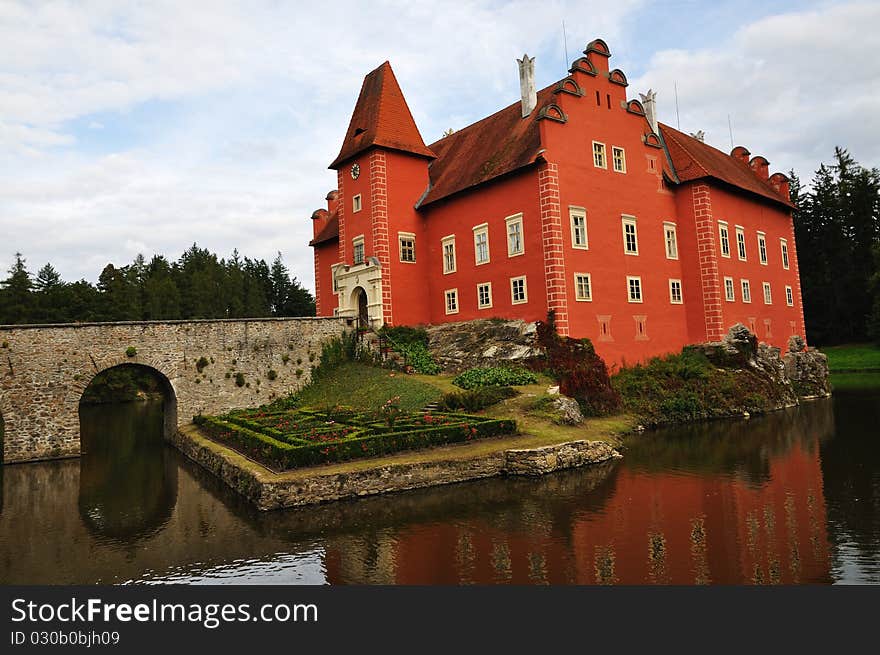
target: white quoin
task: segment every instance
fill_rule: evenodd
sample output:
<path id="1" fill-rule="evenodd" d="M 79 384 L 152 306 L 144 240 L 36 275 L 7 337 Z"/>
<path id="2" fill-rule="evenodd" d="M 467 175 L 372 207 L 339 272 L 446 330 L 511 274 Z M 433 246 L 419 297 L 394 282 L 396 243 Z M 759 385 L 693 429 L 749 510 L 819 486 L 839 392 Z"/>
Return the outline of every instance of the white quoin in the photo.
<path id="1" fill-rule="evenodd" d="M 535 83 L 534 68 L 534 57 L 529 58 L 525 53 L 522 59 L 517 59 L 519 67 L 519 72 L 521 91 L 522 117 L 525 118 L 529 116 L 535 108 L 537 104 L 537 95 Z"/>
<path id="2" fill-rule="evenodd" d="M 650 89 L 644 94 L 639 94 L 643 106 L 645 111 L 646 117 L 654 133 L 659 133 L 657 117 L 656 102 L 656 92 Z"/>

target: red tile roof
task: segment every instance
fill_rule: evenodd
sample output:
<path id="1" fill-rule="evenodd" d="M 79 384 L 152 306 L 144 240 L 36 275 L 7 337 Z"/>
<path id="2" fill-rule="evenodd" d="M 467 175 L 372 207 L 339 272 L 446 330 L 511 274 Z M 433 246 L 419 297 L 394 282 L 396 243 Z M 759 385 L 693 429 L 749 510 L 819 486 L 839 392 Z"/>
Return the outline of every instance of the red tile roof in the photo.
<path id="1" fill-rule="evenodd" d="M 715 148 L 664 124 L 660 124 L 660 129 L 679 181 L 684 182 L 707 177 L 715 178 L 739 188 L 791 207 L 793 206 L 790 200 L 777 193 L 769 183 L 758 178 L 748 165 Z"/>
<path id="2" fill-rule="evenodd" d="M 340 151 L 330 168 L 336 169 L 347 160 L 374 146 L 380 146 L 424 156 L 433 159 L 435 155 L 424 143 L 403 95 L 389 62 L 387 61 L 365 77 L 345 138 Z"/>
<path id="3" fill-rule="evenodd" d="M 542 106 L 552 101 L 552 91 L 555 84 L 539 91 L 537 106 L 530 116 L 524 119 L 521 114 L 521 103 L 517 102 L 430 145 L 431 150 L 437 154 L 437 159 L 432 162 L 429 168 L 430 188 L 418 206 L 423 206 L 534 163 L 541 146 L 539 127 L 536 119 Z"/>
<path id="4" fill-rule="evenodd" d="M 309 244 L 311 246 L 315 246 L 338 239 L 339 229 L 339 223 L 338 212 L 333 212 L 328 222 L 325 226 L 314 238 Z"/>

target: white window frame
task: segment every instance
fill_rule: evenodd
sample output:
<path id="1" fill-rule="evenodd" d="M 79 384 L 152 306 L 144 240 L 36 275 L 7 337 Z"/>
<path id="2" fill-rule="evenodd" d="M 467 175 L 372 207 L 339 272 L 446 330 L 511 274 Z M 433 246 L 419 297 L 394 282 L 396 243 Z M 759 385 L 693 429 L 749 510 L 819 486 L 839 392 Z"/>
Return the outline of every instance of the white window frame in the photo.
<path id="1" fill-rule="evenodd" d="M 590 273 L 586 273 L 574 272 L 574 280 L 575 300 L 578 302 L 592 302 L 592 282 Z M 580 282 L 579 278 L 585 278 L 588 293 L 585 297 L 580 294 Z"/>
<path id="2" fill-rule="evenodd" d="M 607 169 L 607 150 L 604 142 L 592 141 L 591 153 L 594 167 L 603 169 Z M 601 157 L 601 164 L 597 162 L 597 155 Z M 597 153 L 597 146 L 601 148 Z"/>
<path id="3" fill-rule="evenodd" d="M 747 261 L 747 255 L 745 235 L 745 229 L 741 226 L 735 226 L 736 239 L 738 259 L 741 261 Z"/>
<path id="4" fill-rule="evenodd" d="M 489 236 L 488 223 L 483 223 L 473 227 L 474 260 L 476 266 L 487 264 L 491 262 L 491 254 L 489 240 Z M 477 239 L 480 234 L 485 234 L 486 252 L 486 258 L 483 262 L 479 260 L 479 249 L 477 243 Z"/>
<path id="5" fill-rule="evenodd" d="M 460 309 L 460 305 L 458 297 L 458 288 L 453 288 L 444 290 L 444 306 L 446 315 L 458 314 Z M 454 303 L 454 309 L 450 309 L 450 298 L 452 298 Z"/>
<path id="6" fill-rule="evenodd" d="M 479 310 L 492 308 L 493 304 L 492 282 L 482 282 L 476 284 L 477 294 L 477 306 Z M 488 304 L 483 304 L 481 301 L 480 291 L 481 287 L 486 287 L 488 290 Z"/>
<path id="7" fill-rule="evenodd" d="M 759 261 L 761 265 L 768 265 L 768 255 L 766 243 L 766 233 L 760 230 L 757 234 Z"/>
<path id="8" fill-rule="evenodd" d="M 726 275 L 723 279 L 725 291 L 725 300 L 728 302 L 735 302 L 736 299 L 734 278 Z"/>
<path id="9" fill-rule="evenodd" d="M 793 288 L 789 285 L 785 285 L 786 306 L 792 307 L 794 304 Z"/>
<path id="10" fill-rule="evenodd" d="M 589 250 L 589 240 L 587 222 L 586 208 L 571 206 L 569 208 L 571 232 L 571 245 L 573 249 Z M 583 219 L 583 243 L 578 245 L 576 236 L 578 231 L 575 222 L 576 217 Z"/>
<path id="11" fill-rule="evenodd" d="M 644 303 L 644 291 L 641 278 L 640 276 L 626 276 L 628 302 L 633 303 Z M 638 298 L 634 298 L 632 291 L 632 282 L 637 282 L 639 294 Z"/>
<path id="12" fill-rule="evenodd" d="M 666 254 L 666 258 L 672 260 L 679 260 L 677 237 L 677 228 L 675 223 L 670 221 L 664 221 L 664 246 Z M 670 254 L 669 241 L 669 234 L 671 231 L 672 237 L 673 252 Z"/>
<path id="13" fill-rule="evenodd" d="M 720 252 L 722 257 L 729 258 L 731 257 L 730 241 L 729 234 L 729 224 L 725 221 L 718 221 L 719 229 L 719 236 Z"/>
<path id="14" fill-rule="evenodd" d="M 362 194 L 357 194 L 352 197 L 352 209 L 353 213 L 359 213 L 362 209 Z"/>
<path id="15" fill-rule="evenodd" d="M 751 303 L 752 301 L 751 296 L 750 281 L 747 279 L 740 279 L 742 300 L 743 303 Z"/>
<path id="16" fill-rule="evenodd" d="M 527 276 L 518 276 L 510 278 L 511 303 L 514 305 L 525 304 L 528 302 Z M 517 300 L 514 293 L 514 283 L 521 280 L 523 284 L 523 299 Z"/>
<path id="17" fill-rule="evenodd" d="M 525 254 L 524 228 L 523 221 L 523 213 L 519 213 L 514 215 L 510 216 L 505 219 L 505 231 L 507 243 L 508 257 L 513 257 L 520 256 Z M 510 230 L 512 225 L 519 225 L 519 230 L 520 250 L 515 252 L 511 250 Z"/>
<path id="18" fill-rule="evenodd" d="M 399 260 L 401 263 L 412 264 L 416 263 L 416 236 L 414 233 L 404 232 L 398 232 Z M 405 260 L 403 257 L 404 251 L 403 242 L 406 241 L 412 241 L 412 260 Z"/>
<path id="19" fill-rule="evenodd" d="M 343 265 L 338 263 L 331 266 L 331 273 L 332 293 L 338 293 L 340 290 L 337 277 L 338 269 Z"/>
<path id="20" fill-rule="evenodd" d="M 457 259 L 455 235 L 447 235 L 441 239 L 441 255 L 443 264 L 443 274 L 448 274 L 455 273 L 457 269 Z M 446 246 L 451 246 L 452 260 L 452 266 L 447 268 L 446 250 Z"/>
<path id="21" fill-rule="evenodd" d="M 786 238 L 780 238 L 780 249 L 782 261 L 782 265 L 785 270 L 789 270 L 790 266 L 788 243 Z"/>
<path id="22" fill-rule="evenodd" d="M 764 281 L 762 285 L 764 304 L 767 305 L 772 305 L 772 288 L 770 282 Z"/>
<path id="23" fill-rule="evenodd" d="M 626 255 L 638 256 L 639 254 L 638 240 L 637 221 L 636 217 L 628 215 L 622 215 L 621 220 L 622 231 L 624 251 Z M 627 225 L 631 225 L 633 228 L 633 233 L 635 249 L 633 252 L 627 249 L 627 233 L 626 229 Z"/>
<path id="24" fill-rule="evenodd" d="M 611 150 L 612 154 L 612 167 L 615 172 L 622 173 L 626 173 L 626 164 L 625 151 L 623 147 L 616 146 L 612 146 Z M 617 155 L 619 152 L 621 166 L 618 167 Z"/>
<path id="25" fill-rule="evenodd" d="M 682 283 L 681 279 L 669 279 L 669 296 L 671 304 L 683 304 L 683 290 Z M 675 300 L 673 292 L 673 289 L 676 284 L 678 285 L 679 299 Z"/>
<path id="26" fill-rule="evenodd" d="M 356 236 L 352 239 L 352 257 L 353 265 L 363 264 L 366 260 L 365 249 L 365 243 L 364 236 L 363 234 Z M 362 253 L 361 261 L 357 262 L 356 253 L 359 245 L 361 247 Z"/>

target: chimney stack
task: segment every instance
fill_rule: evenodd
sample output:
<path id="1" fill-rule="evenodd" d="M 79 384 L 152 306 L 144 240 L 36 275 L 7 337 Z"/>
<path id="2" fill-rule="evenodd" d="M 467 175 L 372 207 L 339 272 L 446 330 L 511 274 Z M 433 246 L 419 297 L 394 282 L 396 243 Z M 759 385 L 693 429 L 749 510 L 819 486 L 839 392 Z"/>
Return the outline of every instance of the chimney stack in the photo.
<path id="1" fill-rule="evenodd" d="M 649 89 L 646 94 L 639 94 L 645 111 L 645 115 L 654 133 L 659 134 L 658 122 L 656 112 L 656 101 L 655 103 L 656 94 L 653 90 Z"/>
<path id="2" fill-rule="evenodd" d="M 525 53 L 523 58 L 518 60 L 521 91 L 522 118 L 525 118 L 529 116 L 537 105 L 537 95 L 534 76 L 534 57 L 530 58 Z"/>

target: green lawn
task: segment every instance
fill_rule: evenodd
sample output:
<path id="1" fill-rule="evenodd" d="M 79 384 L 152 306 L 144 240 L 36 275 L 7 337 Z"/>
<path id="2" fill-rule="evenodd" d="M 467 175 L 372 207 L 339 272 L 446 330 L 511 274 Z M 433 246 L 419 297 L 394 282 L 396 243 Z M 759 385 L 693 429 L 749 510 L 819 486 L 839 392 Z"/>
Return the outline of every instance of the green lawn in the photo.
<path id="1" fill-rule="evenodd" d="M 847 344 L 843 345 L 824 347 L 820 349 L 828 356 L 829 368 L 832 373 L 836 371 L 846 371 L 873 370 L 880 371 L 880 347 L 874 344 Z"/>
<path id="2" fill-rule="evenodd" d="M 375 411 L 390 398 L 400 396 L 399 407 L 405 411 L 418 411 L 427 404 L 439 398 L 443 393 L 437 387 L 399 372 L 395 372 L 354 362 L 347 362 L 323 373 L 317 383 L 309 385 L 297 394 L 301 406 L 321 409 L 340 404 L 357 410 Z"/>
<path id="3" fill-rule="evenodd" d="M 875 390 L 880 389 L 880 372 L 856 372 L 854 373 L 836 373 L 831 376 L 832 391 L 844 391 Z"/>

